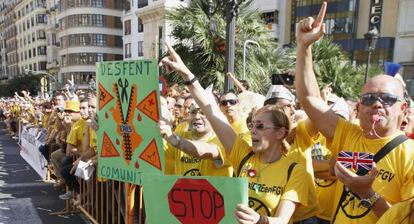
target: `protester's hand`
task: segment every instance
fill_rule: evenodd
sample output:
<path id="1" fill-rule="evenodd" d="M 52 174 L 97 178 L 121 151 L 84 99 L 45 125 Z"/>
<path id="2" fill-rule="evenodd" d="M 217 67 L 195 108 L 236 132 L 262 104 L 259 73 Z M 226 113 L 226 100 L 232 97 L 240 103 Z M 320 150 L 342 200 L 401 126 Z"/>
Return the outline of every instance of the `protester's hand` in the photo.
<path id="1" fill-rule="evenodd" d="M 188 76 L 192 73 L 191 72 L 186 66 L 183 62 L 181 58 L 171 46 L 169 43 L 165 42 L 166 45 L 168 49 L 169 55 L 169 56 L 163 58 L 160 62 L 160 67 L 161 65 L 165 66 L 166 72 L 169 73 L 173 71 L 175 71 L 180 74 L 183 78 Z"/>
<path id="2" fill-rule="evenodd" d="M 302 45 L 306 47 L 310 46 L 312 44 L 317 41 L 324 35 L 325 31 L 325 25 L 323 22 L 326 11 L 327 3 L 323 2 L 319 13 L 315 20 L 311 17 L 306 18 L 301 20 L 297 25 L 297 33 L 296 40 L 298 45 Z"/>
<path id="3" fill-rule="evenodd" d="M 80 159 L 77 159 L 74 163 L 73 161 L 73 166 L 71 170 L 70 169 L 70 174 L 72 174 L 72 176 L 75 172 L 79 163 Z"/>
<path id="4" fill-rule="evenodd" d="M 157 123 L 159 124 L 160 132 L 162 137 L 167 140 L 168 139 L 173 135 L 171 126 L 167 124 L 168 123 L 162 120 L 161 120 Z"/>
<path id="5" fill-rule="evenodd" d="M 65 115 L 64 118 L 64 123 L 67 124 L 71 124 L 72 123 L 71 116 L 69 115 Z"/>
<path id="6" fill-rule="evenodd" d="M 321 92 L 321 97 L 326 103 L 327 101 L 327 100 L 330 94 L 332 94 L 332 83 L 330 83 L 324 87 L 320 92 Z"/>
<path id="7" fill-rule="evenodd" d="M 340 162 L 336 162 L 335 167 L 335 173 L 338 178 L 349 190 L 357 195 L 361 198 L 366 198 L 372 196 L 374 190 L 372 189 L 372 185 L 378 172 L 374 162 L 372 169 L 368 174 L 364 176 L 360 176 L 351 171 L 343 166 Z"/>
<path id="8" fill-rule="evenodd" d="M 259 214 L 255 211 L 247 206 L 246 206 L 242 204 L 238 204 L 234 213 L 235 216 L 238 223 L 243 224 L 257 224 L 260 218 L 260 214 Z"/>

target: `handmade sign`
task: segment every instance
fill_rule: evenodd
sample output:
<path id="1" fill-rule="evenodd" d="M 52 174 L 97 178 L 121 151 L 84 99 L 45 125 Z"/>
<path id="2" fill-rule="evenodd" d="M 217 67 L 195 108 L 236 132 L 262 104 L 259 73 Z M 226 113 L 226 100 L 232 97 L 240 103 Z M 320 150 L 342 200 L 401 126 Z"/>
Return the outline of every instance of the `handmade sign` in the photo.
<path id="1" fill-rule="evenodd" d="M 200 224 L 236 223 L 233 213 L 237 204 L 248 204 L 248 198 L 247 179 L 243 178 L 213 177 L 196 177 L 166 176 L 147 174 L 143 174 L 142 181 L 146 213 L 147 223 L 174 223 L 191 224 L 195 223 Z"/>
<path id="2" fill-rule="evenodd" d="M 162 142 L 158 126 L 158 121 L 160 116 L 159 101 L 159 83 L 157 62 L 154 60 L 140 60 L 138 61 L 121 61 L 103 62 L 97 63 L 97 74 L 98 118 L 99 128 L 97 132 L 97 145 L 99 157 L 98 168 L 98 176 L 102 178 L 112 179 L 135 184 L 139 184 L 139 173 L 163 173 L 163 159 Z"/>

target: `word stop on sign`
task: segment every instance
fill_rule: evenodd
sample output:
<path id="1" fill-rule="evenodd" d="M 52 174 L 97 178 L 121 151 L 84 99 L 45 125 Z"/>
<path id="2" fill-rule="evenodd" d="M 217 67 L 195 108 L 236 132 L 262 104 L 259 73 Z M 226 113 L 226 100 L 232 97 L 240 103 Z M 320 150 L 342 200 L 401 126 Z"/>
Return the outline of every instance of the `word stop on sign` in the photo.
<path id="1" fill-rule="evenodd" d="M 171 189 L 168 194 L 168 200 L 170 212 L 183 224 L 191 224 L 195 223 L 202 224 L 218 224 L 223 217 L 225 212 L 223 196 L 218 192 L 216 188 L 209 183 L 206 179 L 189 179 L 181 178 L 183 179 L 178 179 Z"/>

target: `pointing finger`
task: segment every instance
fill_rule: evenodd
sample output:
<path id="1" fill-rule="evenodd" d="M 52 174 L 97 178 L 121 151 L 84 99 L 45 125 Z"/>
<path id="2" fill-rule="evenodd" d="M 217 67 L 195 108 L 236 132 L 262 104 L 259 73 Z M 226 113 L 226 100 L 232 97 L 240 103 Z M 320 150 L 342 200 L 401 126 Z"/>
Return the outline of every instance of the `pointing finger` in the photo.
<path id="1" fill-rule="evenodd" d="M 319 27 L 322 23 L 324 19 L 326 13 L 327 3 L 328 2 L 323 2 L 321 8 L 317 17 L 313 25 L 313 27 Z"/>
<path id="2" fill-rule="evenodd" d="M 180 57 L 168 42 L 165 42 L 166 45 L 169 53 L 170 53 L 170 55 L 173 59 L 173 60 L 177 61 L 180 60 Z"/>

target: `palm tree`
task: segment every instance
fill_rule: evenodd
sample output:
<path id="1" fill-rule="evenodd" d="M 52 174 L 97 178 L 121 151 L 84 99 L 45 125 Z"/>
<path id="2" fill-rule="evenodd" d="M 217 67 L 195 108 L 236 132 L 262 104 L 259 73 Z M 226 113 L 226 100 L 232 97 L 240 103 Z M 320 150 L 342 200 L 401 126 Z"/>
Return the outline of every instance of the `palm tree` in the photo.
<path id="1" fill-rule="evenodd" d="M 214 13 L 209 15 L 209 10 L 208 1 L 202 0 L 194 0 L 186 7 L 179 7 L 168 12 L 167 19 L 172 23 L 172 35 L 177 41 L 174 47 L 189 67 L 198 77 L 204 86 L 214 84 L 216 88 L 222 89 L 224 82 L 225 50 L 225 29 L 224 12 L 219 7 L 220 0 L 213 0 L 214 9 Z M 243 45 L 246 40 L 253 40 L 259 43 L 260 48 L 252 47 L 249 51 L 249 56 L 246 61 L 246 70 L 247 78 L 254 91 L 265 92 L 270 84 L 270 73 L 277 72 L 293 65 L 294 57 L 289 58 L 288 64 L 284 54 L 290 51 L 282 49 L 279 49 L 275 41 L 270 36 L 258 12 L 247 8 L 251 1 L 244 2 L 240 7 L 236 25 L 236 35 L 235 70 L 236 76 L 240 77 L 243 67 Z M 172 77 L 166 77 L 172 82 L 177 83 L 182 81 Z"/>

